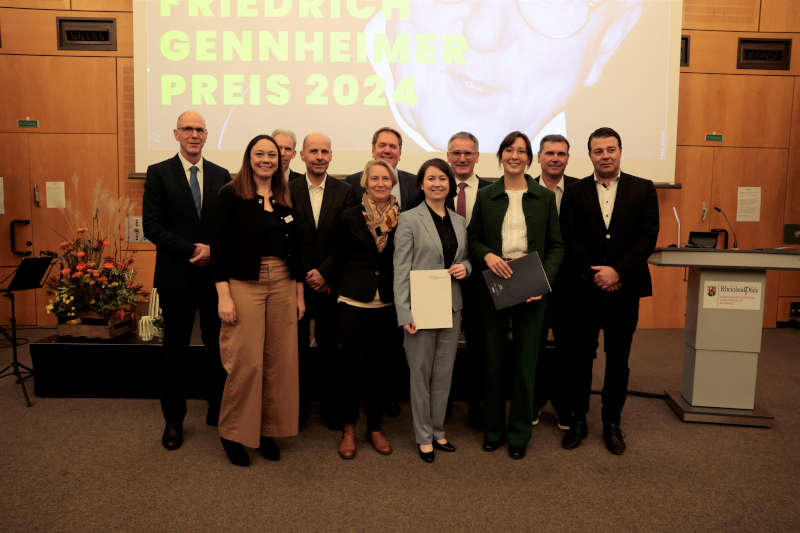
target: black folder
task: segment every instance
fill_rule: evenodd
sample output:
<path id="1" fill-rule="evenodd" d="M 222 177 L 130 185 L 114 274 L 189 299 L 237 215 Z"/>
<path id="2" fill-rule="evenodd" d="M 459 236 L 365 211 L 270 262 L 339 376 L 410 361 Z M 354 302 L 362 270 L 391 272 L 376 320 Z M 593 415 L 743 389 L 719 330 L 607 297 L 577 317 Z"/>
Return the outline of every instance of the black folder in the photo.
<path id="1" fill-rule="evenodd" d="M 513 272 L 511 279 L 500 278 L 489 269 L 485 269 L 482 273 L 496 310 L 500 310 L 524 302 L 529 298 L 550 293 L 552 290 L 538 254 L 534 251 L 520 258 L 508 262 Z"/>

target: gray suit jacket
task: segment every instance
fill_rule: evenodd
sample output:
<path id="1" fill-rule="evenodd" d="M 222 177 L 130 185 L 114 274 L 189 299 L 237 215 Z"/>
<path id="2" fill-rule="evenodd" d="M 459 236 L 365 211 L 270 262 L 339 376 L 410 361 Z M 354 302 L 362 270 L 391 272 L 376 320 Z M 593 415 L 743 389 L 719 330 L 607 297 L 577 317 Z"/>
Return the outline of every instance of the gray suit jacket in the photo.
<path id="1" fill-rule="evenodd" d="M 419 205 L 400 214 L 399 220 L 394 240 L 395 249 L 394 256 L 394 284 L 395 304 L 399 326 L 413 322 L 410 299 L 410 270 L 432 270 L 445 268 L 442 244 L 432 217 L 424 201 Z M 465 219 L 448 208 L 448 213 L 455 232 L 458 244 L 453 263 L 465 264 L 468 276 L 473 269 L 468 258 L 468 245 Z M 452 305 L 453 311 L 460 311 L 462 307 L 462 299 L 460 283 L 451 277 Z"/>

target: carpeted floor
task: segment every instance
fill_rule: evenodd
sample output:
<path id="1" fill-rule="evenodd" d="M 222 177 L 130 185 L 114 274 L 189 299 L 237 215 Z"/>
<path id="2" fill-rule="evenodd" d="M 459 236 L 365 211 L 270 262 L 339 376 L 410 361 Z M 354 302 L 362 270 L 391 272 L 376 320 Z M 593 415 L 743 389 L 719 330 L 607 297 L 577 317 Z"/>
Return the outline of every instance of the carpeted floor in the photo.
<path id="1" fill-rule="evenodd" d="M 773 429 L 681 423 L 663 400 L 630 396 L 622 418 L 629 451 L 622 457 L 613 456 L 602 446 L 599 397 L 593 395 L 589 437 L 571 453 L 560 448 L 561 435 L 547 407 L 524 460 L 512 461 L 504 449 L 489 454 L 480 450 L 481 436 L 465 424 L 465 405 L 457 403 L 447 428 L 449 437 L 459 450 L 454 454 L 439 453 L 431 466 L 417 458 L 407 402 L 399 418 L 386 420 L 385 431 L 395 450 L 391 456 L 380 456 L 365 444 L 359 427 L 359 451 L 354 461 L 342 461 L 337 454 L 338 434 L 324 428 L 316 415 L 296 439 L 281 439 L 282 460 L 270 464 L 252 451 L 253 465 L 246 469 L 234 467 L 226 459 L 214 429 L 204 425 L 205 410 L 202 402 L 191 400 L 185 426 L 185 444 L 171 453 L 161 447 L 162 418 L 157 400 L 75 399 L 35 398 L 33 407 L 26 409 L 20 388 L 9 377 L 0 381 L 0 465 L 3 485 L 0 494 L 0 531 L 36 531 L 81 532 L 132 531 L 385 531 L 796 531 L 800 529 L 800 464 L 798 392 L 800 387 L 800 330 L 766 330 L 759 365 L 757 403 L 776 417 Z M 631 363 L 630 389 L 658 393 L 681 388 L 682 331 L 646 330 L 637 333 Z M 39 338 L 53 331 L 26 330 L 22 337 Z M 595 387 L 600 386 L 602 356 L 595 366 Z M 0 350 L 0 367 L 11 359 L 10 349 Z M 25 346 L 22 361 L 30 364 Z"/>

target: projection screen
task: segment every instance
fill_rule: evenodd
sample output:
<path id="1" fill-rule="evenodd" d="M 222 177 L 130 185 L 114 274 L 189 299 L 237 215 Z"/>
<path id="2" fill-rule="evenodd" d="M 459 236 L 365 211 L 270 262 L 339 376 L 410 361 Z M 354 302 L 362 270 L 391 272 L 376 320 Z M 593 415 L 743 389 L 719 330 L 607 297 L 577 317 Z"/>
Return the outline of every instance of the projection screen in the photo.
<path id="1" fill-rule="evenodd" d="M 208 136 L 203 155 L 236 173 L 245 147 L 251 137 L 280 128 L 296 132 L 299 146 L 305 134 L 319 130 L 332 138 L 334 156 L 329 172 L 341 175 L 359 170 L 370 156 L 372 132 L 387 125 L 404 134 L 400 168 L 414 173 L 424 160 L 446 151 L 449 135 L 465 129 L 479 137 L 481 157 L 476 170 L 480 176 L 498 176 L 501 172 L 494 155 L 504 134 L 518 129 L 532 137 L 535 152 L 541 135 L 562 133 L 572 142 L 569 175 L 584 176 L 592 171 L 585 144 L 590 131 L 605 125 L 620 131 L 623 141 L 623 170 L 661 182 L 674 183 L 680 43 L 681 0 L 134 0 L 136 169 L 143 172 L 147 165 L 172 156 L 178 148 L 172 133 L 179 112 L 192 108 L 206 117 Z M 304 172 L 299 156 L 291 167 Z M 531 174 L 539 174 L 534 160 Z"/>

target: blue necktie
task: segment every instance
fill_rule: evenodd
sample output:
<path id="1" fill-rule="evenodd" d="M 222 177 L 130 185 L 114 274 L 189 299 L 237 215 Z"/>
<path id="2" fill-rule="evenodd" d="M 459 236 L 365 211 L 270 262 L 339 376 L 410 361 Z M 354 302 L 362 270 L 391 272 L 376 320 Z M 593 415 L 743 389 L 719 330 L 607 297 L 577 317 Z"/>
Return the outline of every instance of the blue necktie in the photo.
<path id="1" fill-rule="evenodd" d="M 197 175 L 198 171 L 198 167 L 194 165 L 190 167 L 190 186 L 194 203 L 198 216 L 199 218 L 201 215 L 202 203 L 201 192 Z"/>

